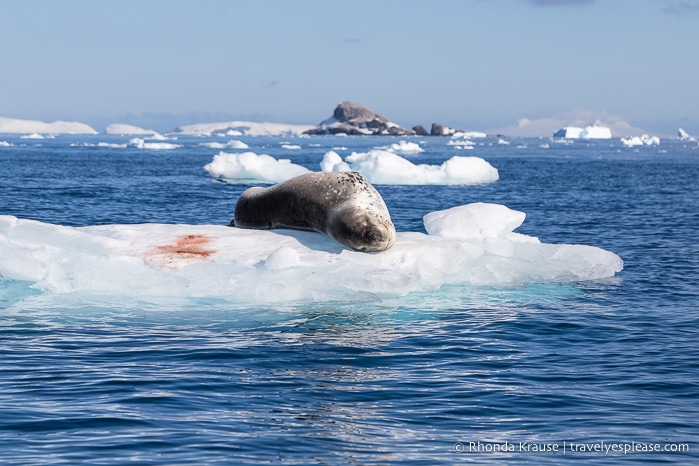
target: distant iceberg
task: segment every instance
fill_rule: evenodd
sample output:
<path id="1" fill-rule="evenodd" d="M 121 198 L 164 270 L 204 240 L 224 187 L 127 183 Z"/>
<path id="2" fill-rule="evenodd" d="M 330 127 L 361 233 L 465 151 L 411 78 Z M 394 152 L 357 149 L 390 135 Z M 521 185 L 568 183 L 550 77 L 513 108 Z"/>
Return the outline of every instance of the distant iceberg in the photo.
<path id="1" fill-rule="evenodd" d="M 209 136 L 217 134 L 236 137 L 237 136 L 300 136 L 306 131 L 315 127 L 311 125 L 299 125 L 276 123 L 262 123 L 243 121 L 233 121 L 229 122 L 205 123 L 181 126 L 175 132 L 183 135 L 204 136 Z"/>
<path id="2" fill-rule="evenodd" d="M 16 119 L 0 117 L 0 133 L 31 134 L 88 134 L 95 135 L 99 133 L 87 124 L 76 122 L 57 121 L 50 123 L 34 120 L 30 120 Z"/>
<path id="3" fill-rule="evenodd" d="M 698 140 L 694 137 L 689 135 L 683 128 L 679 128 L 678 133 L 678 139 L 682 141 L 689 142 L 695 142 Z"/>
<path id="4" fill-rule="evenodd" d="M 397 143 L 393 143 L 385 149 L 388 151 L 403 155 L 415 155 L 424 152 L 424 150 L 418 143 L 401 140 Z"/>
<path id="5" fill-rule="evenodd" d="M 182 145 L 173 143 L 161 142 L 148 142 L 143 139 L 139 138 L 134 138 L 129 141 L 128 146 L 133 147 L 140 149 L 155 150 L 170 150 L 179 148 L 183 147 Z"/>
<path id="6" fill-rule="evenodd" d="M 596 123 L 597 124 L 590 125 L 583 128 L 580 127 L 570 126 L 562 128 L 554 132 L 553 136 L 554 138 L 577 139 L 612 139 L 612 134 L 611 129 L 605 126 L 600 125 Z"/>
<path id="7" fill-rule="evenodd" d="M 274 303 L 327 302 L 342 300 L 379 300 L 405 297 L 409 293 L 434 291 L 446 286 L 486 285 L 507 286 L 534 283 L 586 281 L 612 277 L 623 268 L 623 262 L 616 254 L 593 246 L 542 243 L 535 237 L 513 232 L 524 220 L 525 214 L 497 204 L 476 203 L 427 214 L 423 220 L 428 234 L 416 232 L 398 232 L 395 246 L 381 253 L 367 254 L 346 249 L 326 235 L 314 232 L 291 230 L 249 230 L 217 225 L 187 225 L 153 224 L 68 227 L 0 215 L 0 276 L 7 280 L 17 280 L 44 293 L 135 298 L 212 297 L 247 305 Z"/>
<path id="8" fill-rule="evenodd" d="M 213 149 L 247 149 L 250 147 L 246 143 L 236 140 L 231 140 L 225 143 L 217 142 L 207 142 L 199 144 L 199 146 L 205 147 Z"/>
<path id="9" fill-rule="evenodd" d="M 488 134 L 483 132 L 477 131 L 457 131 L 451 136 L 452 140 L 459 139 L 465 139 L 486 138 Z"/>
<path id="10" fill-rule="evenodd" d="M 126 124 L 111 124 L 106 128 L 105 133 L 112 135 L 144 135 L 159 136 L 158 132 L 154 130 L 141 128 L 137 126 L 134 126 Z"/>

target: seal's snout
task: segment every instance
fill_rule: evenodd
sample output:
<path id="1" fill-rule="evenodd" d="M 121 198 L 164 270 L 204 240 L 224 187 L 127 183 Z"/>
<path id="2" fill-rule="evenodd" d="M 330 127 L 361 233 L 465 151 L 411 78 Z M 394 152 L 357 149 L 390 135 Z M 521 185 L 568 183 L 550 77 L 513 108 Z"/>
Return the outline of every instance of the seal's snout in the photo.
<path id="1" fill-rule="evenodd" d="M 386 250 L 393 246 L 395 239 L 395 228 L 382 222 L 377 224 L 366 225 L 362 230 L 360 235 L 362 240 L 357 245 L 354 249 L 365 252 L 378 252 Z"/>

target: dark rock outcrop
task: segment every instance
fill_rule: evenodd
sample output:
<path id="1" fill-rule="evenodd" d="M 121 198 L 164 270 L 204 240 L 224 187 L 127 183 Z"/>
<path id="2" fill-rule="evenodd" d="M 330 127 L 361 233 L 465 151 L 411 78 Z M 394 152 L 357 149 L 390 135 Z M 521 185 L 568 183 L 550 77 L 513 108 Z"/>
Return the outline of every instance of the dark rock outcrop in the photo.
<path id="1" fill-rule="evenodd" d="M 417 125 L 412 128 L 416 135 L 421 136 L 428 136 L 431 134 L 421 125 Z"/>
<path id="2" fill-rule="evenodd" d="M 444 135 L 444 126 L 438 123 L 433 123 L 431 128 L 430 135 L 435 136 L 440 136 Z"/>
<path id="3" fill-rule="evenodd" d="M 382 115 L 364 106 L 346 101 L 339 104 L 335 109 L 332 117 L 325 120 L 316 127 L 303 133 L 312 135 L 323 134 L 371 135 L 416 135 L 415 131 L 409 129 L 403 128 L 392 122 Z"/>

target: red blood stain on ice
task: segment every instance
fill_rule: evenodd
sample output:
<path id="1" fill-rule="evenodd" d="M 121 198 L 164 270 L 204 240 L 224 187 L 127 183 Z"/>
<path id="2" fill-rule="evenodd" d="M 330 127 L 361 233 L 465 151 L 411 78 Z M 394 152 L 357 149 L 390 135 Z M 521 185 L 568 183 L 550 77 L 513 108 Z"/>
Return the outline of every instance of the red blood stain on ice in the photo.
<path id="1" fill-rule="evenodd" d="M 207 247 L 211 242 L 211 238 L 203 235 L 183 235 L 176 238 L 174 243 L 159 246 L 149 252 L 148 256 L 162 260 L 169 267 L 176 268 L 181 265 L 201 259 L 206 259 L 217 251 Z"/>

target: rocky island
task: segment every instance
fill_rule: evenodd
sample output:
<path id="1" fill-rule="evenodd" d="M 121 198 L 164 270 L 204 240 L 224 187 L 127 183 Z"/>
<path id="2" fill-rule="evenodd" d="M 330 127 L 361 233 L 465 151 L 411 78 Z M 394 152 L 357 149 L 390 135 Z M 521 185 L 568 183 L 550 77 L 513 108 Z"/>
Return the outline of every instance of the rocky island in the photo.
<path id="1" fill-rule="evenodd" d="M 407 136 L 417 135 L 421 136 L 434 135 L 432 136 L 452 135 L 459 130 L 447 128 L 438 123 L 433 123 L 430 133 L 421 124 L 410 129 L 404 128 L 378 113 L 366 107 L 356 103 L 346 101 L 337 105 L 331 117 L 323 121 L 317 126 L 304 132 L 309 135 L 340 134 L 353 135 L 384 135 Z"/>

